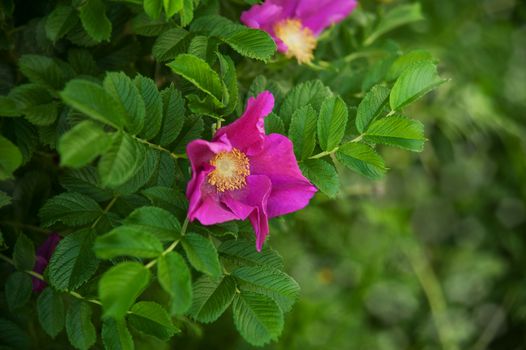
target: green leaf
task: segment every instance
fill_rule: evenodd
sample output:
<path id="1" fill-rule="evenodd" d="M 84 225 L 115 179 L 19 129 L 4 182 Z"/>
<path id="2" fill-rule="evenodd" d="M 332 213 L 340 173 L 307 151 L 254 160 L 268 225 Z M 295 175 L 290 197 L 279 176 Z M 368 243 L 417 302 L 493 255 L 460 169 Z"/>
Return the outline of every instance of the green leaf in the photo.
<path id="1" fill-rule="evenodd" d="M 94 274 L 97 269 L 99 262 L 92 249 L 95 235 L 92 229 L 84 229 L 70 234 L 61 240 L 57 246 L 50 260 L 48 268 L 49 277 L 49 281 L 52 286 L 59 290 L 75 290 L 83 284 Z"/>
<path id="2" fill-rule="evenodd" d="M 172 27 L 172 22 L 167 22 L 163 19 L 153 19 L 142 13 L 135 17 L 131 21 L 131 26 L 134 33 L 138 35 L 152 37 L 156 37 L 160 35 Z M 153 2 L 157 5 L 160 1 L 156 0 Z M 146 0 L 144 3 L 146 4 Z"/>
<path id="3" fill-rule="evenodd" d="M 125 262 L 114 266 L 104 273 L 99 282 L 99 296 L 103 306 L 103 317 L 112 317 L 116 319 L 122 319 L 128 310 L 138 297 L 148 285 L 150 278 L 150 271 L 142 264 L 135 262 Z"/>
<path id="4" fill-rule="evenodd" d="M 106 151 L 111 142 L 111 138 L 99 125 L 87 120 L 80 123 L 63 135 L 60 139 L 57 147 L 60 155 L 61 165 L 77 168 L 83 167 L 91 162 L 97 157 Z"/>
<path id="5" fill-rule="evenodd" d="M 424 136 L 424 127 L 421 122 L 397 115 L 380 119 L 371 124 L 364 137 L 365 142 L 384 144 L 397 147 L 415 152 L 421 152 L 426 140 Z"/>
<path id="6" fill-rule="evenodd" d="M 185 110 L 184 101 L 180 92 L 171 85 L 171 86 L 163 90 L 161 94 L 163 105 L 162 127 L 156 139 L 157 143 L 162 146 L 166 146 L 174 142 L 179 135 L 185 122 Z"/>
<path id="7" fill-rule="evenodd" d="M 146 206 L 147 207 L 142 207 L 135 210 L 124 220 L 123 224 L 130 228 L 150 234 L 162 241 L 174 241 L 180 237 L 181 226 L 177 218 L 168 211 L 161 208 Z"/>
<path id="8" fill-rule="evenodd" d="M 213 276 L 220 276 L 222 272 L 216 248 L 210 240 L 200 235 L 192 233 L 189 233 L 182 238 L 182 244 L 185 251 L 190 262 L 197 270 Z"/>
<path id="9" fill-rule="evenodd" d="M 90 81 L 78 79 L 75 79 L 68 82 L 60 95 L 64 103 L 76 109 L 92 118 L 103 122 L 116 128 L 122 127 L 125 122 L 125 117 L 122 112 L 118 107 L 118 102 L 99 85 Z"/>
<path id="10" fill-rule="evenodd" d="M 185 30 L 181 28 L 173 28 L 164 32 L 158 36 L 152 48 L 152 54 L 158 61 L 162 62 L 170 60 L 176 57 L 179 53 L 183 52 L 180 45 L 188 35 L 189 33 Z"/>
<path id="11" fill-rule="evenodd" d="M 7 179 L 11 177 L 13 172 L 22 164 L 22 155 L 19 149 L 10 141 L 4 137 L 0 135 L 0 181 Z"/>
<path id="12" fill-rule="evenodd" d="M 103 82 L 103 87 L 113 98 L 117 102 L 118 108 L 122 111 L 121 114 L 126 117 L 124 120 L 126 129 L 135 135 L 140 132 L 143 128 L 146 111 L 145 108 L 145 104 L 138 89 L 129 77 L 122 72 L 108 72 Z"/>
<path id="13" fill-rule="evenodd" d="M 148 16 L 152 18 L 153 19 L 158 19 L 160 16 L 162 9 L 162 0 L 144 0 L 143 4 L 144 10 Z"/>
<path id="14" fill-rule="evenodd" d="M 224 42 L 241 55 L 248 57 L 266 61 L 272 57 L 276 50 L 276 45 L 270 36 L 265 32 L 261 30 L 249 28 L 239 24 L 234 23 L 223 17 L 215 15 L 205 16 L 196 19 L 191 26 L 191 30 L 195 32 L 204 33 L 208 35 L 217 37 Z"/>
<path id="15" fill-rule="evenodd" d="M 188 201 L 184 195 L 184 194 L 172 188 L 161 186 L 155 186 L 142 191 L 142 194 L 148 198 L 155 206 L 158 206 L 170 211 L 175 211 L 178 209 L 186 211 L 188 207 Z"/>
<path id="16" fill-rule="evenodd" d="M 55 42 L 60 39 L 68 33 L 78 21 L 73 7 L 66 5 L 57 5 L 53 10 L 48 16 L 45 23 L 45 29 L 47 38 L 52 41 Z"/>
<path id="17" fill-rule="evenodd" d="M 67 80 L 69 80 L 70 75 L 61 68 L 68 65 L 63 62 L 58 62 L 54 59 L 45 56 L 29 54 L 31 55 L 22 55 L 18 61 L 19 67 L 22 73 L 32 82 L 37 84 L 41 84 L 52 89 L 58 90 L 62 88 Z"/>
<path id="18" fill-rule="evenodd" d="M 98 168 L 103 186 L 112 188 L 123 184 L 134 176 L 145 162 L 146 152 L 146 146 L 136 141 L 129 135 L 123 132 L 114 133 L 112 143 L 107 151 L 101 158 L 98 164 Z"/>
<path id="19" fill-rule="evenodd" d="M 12 198 L 4 192 L 2 191 L 0 191 L 0 208 L 1 208 L 10 204 L 11 204 L 11 202 Z"/>
<path id="20" fill-rule="evenodd" d="M 151 335 L 165 341 L 169 340 L 173 335 L 179 331 L 173 324 L 166 310 L 160 305 L 154 302 L 148 301 L 141 301 L 132 306 L 131 313 L 128 317 L 128 321 L 130 325 L 139 331 L 149 335 Z"/>
<path id="21" fill-rule="evenodd" d="M 335 196 L 339 190 L 339 177 L 333 165 L 321 159 L 307 159 L 300 163 L 300 168 L 304 176 L 306 176 L 317 188 L 330 197 L 335 197 Z"/>
<path id="22" fill-rule="evenodd" d="M 166 18 L 170 18 L 173 16 L 183 8 L 183 0 L 163 0 L 164 9 L 166 14 Z"/>
<path id="23" fill-rule="evenodd" d="M 92 312 L 92 308 L 88 303 L 75 299 L 69 307 L 66 316 L 66 330 L 70 343 L 77 349 L 86 350 L 92 347 L 96 341 L 96 330 L 91 320 Z"/>
<path id="24" fill-rule="evenodd" d="M 134 83 L 138 90 L 144 102 L 146 113 L 143 127 L 140 133 L 140 136 L 147 140 L 153 139 L 158 133 L 161 127 L 163 115 L 163 101 L 155 83 L 152 79 L 145 77 L 141 75 L 137 75 L 134 79 Z"/>
<path id="25" fill-rule="evenodd" d="M 327 151 L 331 151 L 339 145 L 344 136 L 347 123 L 348 115 L 347 106 L 340 96 L 328 98 L 324 101 L 320 109 L 317 127 L 319 144 L 322 150 Z"/>
<path id="26" fill-rule="evenodd" d="M 182 257 L 177 252 L 171 252 L 160 257 L 157 262 L 158 280 L 163 289 L 171 296 L 170 313 L 173 315 L 177 314 L 178 315 L 184 314 L 189 308 L 192 302 L 192 290 L 190 270 Z"/>
<path id="27" fill-rule="evenodd" d="M 367 38 L 364 42 L 365 46 L 372 44 L 378 37 L 400 26 L 414 22 L 416 22 L 424 19 L 424 18 L 421 12 L 421 7 L 420 3 L 415 3 L 411 4 L 408 4 L 396 6 L 384 15 L 374 30 Z"/>
<path id="28" fill-rule="evenodd" d="M 270 113 L 264 120 L 265 126 L 265 131 L 267 135 L 272 133 L 285 134 L 285 129 L 283 121 L 278 115 L 274 113 Z"/>
<path id="29" fill-rule="evenodd" d="M 429 51 L 421 50 L 414 50 L 397 58 L 393 63 L 390 68 L 387 74 L 386 79 L 389 81 L 397 79 L 406 69 L 410 69 L 414 65 L 423 61 L 433 61 L 433 57 Z"/>
<path id="30" fill-rule="evenodd" d="M 429 61 L 422 61 L 405 70 L 400 76 L 395 83 L 390 94 L 390 105 L 392 110 L 398 110 L 421 97 L 446 81 L 438 76 L 436 65 Z"/>
<path id="31" fill-rule="evenodd" d="M 76 170 L 71 170 L 64 173 L 60 180 L 61 186 L 71 192 L 77 192 L 90 197 L 99 202 L 104 202 L 110 200 L 113 196 L 112 192 L 101 188 L 100 180 L 96 168 L 92 167 L 86 167 Z"/>
<path id="32" fill-rule="evenodd" d="M 46 287 L 42 292 L 37 299 L 37 308 L 38 318 L 41 326 L 47 334 L 54 338 L 61 332 L 64 327 L 65 319 L 65 312 L 64 303 L 61 295 L 50 287 Z"/>
<path id="33" fill-rule="evenodd" d="M 49 199 L 39 211 L 39 216 L 44 227 L 48 227 L 59 221 L 69 226 L 80 226 L 85 225 L 94 221 L 103 214 L 103 212 L 99 205 L 91 198 L 77 193 L 66 192 Z"/>
<path id="34" fill-rule="evenodd" d="M 13 322 L 2 318 L 0 318 L 0 337 L 2 344 L 6 350 L 19 349 L 30 349 L 32 344 L 31 343 L 31 338 L 25 329 L 22 329 L 20 326 Z"/>
<path id="35" fill-rule="evenodd" d="M 287 95 L 280 108 L 279 114 L 283 120 L 284 123 L 287 129 L 293 115 L 299 108 L 310 105 L 318 112 L 324 100 L 333 95 L 329 88 L 325 87 L 321 81 L 316 80 L 314 81 L 309 81 L 296 85 Z"/>
<path id="36" fill-rule="evenodd" d="M 27 120 L 33 124 L 39 126 L 46 126 L 50 125 L 54 123 L 58 115 L 58 105 L 54 102 L 49 103 L 30 106 L 23 110 L 23 112 Z"/>
<path id="37" fill-rule="evenodd" d="M 234 279 L 228 276 L 218 279 L 212 279 L 211 277 L 204 275 L 195 282 L 193 288 L 193 299 L 192 304 L 188 313 L 194 319 L 199 322 L 206 323 L 210 323 L 215 321 L 221 316 L 231 303 L 236 292 L 236 285 Z"/>
<path id="38" fill-rule="evenodd" d="M 194 0 L 183 0 L 183 8 L 180 12 L 180 16 L 181 26 L 184 27 L 191 23 L 192 22 L 194 15 Z"/>
<path id="39" fill-rule="evenodd" d="M 101 336 L 105 349 L 114 350 L 134 350 L 134 344 L 133 339 L 126 325 L 125 320 L 116 320 L 112 318 L 103 319 L 102 325 Z"/>
<path id="40" fill-rule="evenodd" d="M 160 159 L 161 152 L 152 148 L 148 147 L 143 147 L 146 153 L 144 163 L 139 167 L 137 172 L 128 180 L 123 184 L 115 188 L 115 192 L 122 194 L 131 194 L 135 193 L 146 184 L 148 183 L 157 170 Z"/>
<path id="41" fill-rule="evenodd" d="M 112 231 L 97 238 L 95 242 L 94 249 L 97 256 L 102 259 L 110 259 L 122 256 L 133 256 L 141 258 L 154 258 L 160 255 L 163 251 L 163 247 L 161 243 L 155 236 L 136 227 L 123 225 L 115 228 Z"/>
<path id="42" fill-rule="evenodd" d="M 5 282 L 5 297 L 7 304 L 12 313 L 13 312 L 26 304 L 29 300 L 31 296 L 32 288 L 32 284 L 31 277 L 27 274 L 20 271 L 16 271 L 10 275 Z"/>
<path id="43" fill-rule="evenodd" d="M 204 130 L 204 125 L 203 118 L 198 115 L 190 115 L 185 118 L 184 122 L 183 127 L 180 134 L 175 142 L 175 146 L 173 150 L 174 153 L 185 153 L 186 147 L 190 141 L 201 138 Z"/>
<path id="44" fill-rule="evenodd" d="M 292 116 L 289 132 L 289 137 L 293 143 L 295 156 L 299 159 L 307 159 L 312 153 L 316 144 L 316 130 L 318 114 L 309 104 L 298 109 Z"/>
<path id="45" fill-rule="evenodd" d="M 224 114 L 227 115 L 233 112 L 236 108 L 238 101 L 239 96 L 239 92 L 236 73 L 236 68 L 232 59 L 228 56 L 217 53 L 217 56 L 219 59 L 221 70 L 221 77 L 225 84 L 228 94 L 228 102 L 225 109 Z"/>
<path id="46" fill-rule="evenodd" d="M 372 121 L 380 114 L 388 99 L 390 91 L 389 89 L 385 87 L 380 85 L 376 85 L 368 92 L 360 103 L 357 110 L 356 121 L 355 121 L 357 129 L 361 134 L 366 131 Z"/>
<path id="47" fill-rule="evenodd" d="M 284 319 L 282 311 L 276 303 L 271 299 L 263 295 L 247 292 L 237 294 L 233 304 L 233 313 L 234 323 L 237 329 L 246 341 L 255 346 L 261 346 L 269 342 L 277 339 L 281 333 L 284 325 Z"/>
<path id="48" fill-rule="evenodd" d="M 0 116 L 7 117 L 16 117 L 21 115 L 21 112 L 17 109 L 17 105 L 15 100 L 12 98 L 8 96 L 0 96 Z"/>
<path id="49" fill-rule="evenodd" d="M 32 270 L 35 264 L 35 250 L 33 242 L 27 236 L 22 233 L 20 233 L 14 246 L 13 255 L 13 259 L 16 267 L 20 270 Z"/>
<path id="50" fill-rule="evenodd" d="M 242 282 L 239 286 L 239 288 L 268 296 L 274 299 L 284 312 L 290 311 L 290 310 L 298 297 L 300 289 L 299 285 L 288 275 L 278 270 L 262 268 L 258 266 L 243 266 L 233 271 L 232 275 Z"/>
<path id="51" fill-rule="evenodd" d="M 375 150 L 371 146 L 360 143 L 348 143 L 341 146 L 335 154 L 337 159 L 348 168 L 357 172 L 371 179 L 379 179 L 383 177 L 387 169 L 381 156 L 377 154 Z"/>
<path id="52" fill-rule="evenodd" d="M 236 240 L 229 240 L 225 241 L 219 246 L 218 250 L 222 258 L 225 258 L 239 266 L 259 266 L 267 268 L 273 268 L 279 270 L 283 268 L 283 259 L 273 250 L 268 245 L 264 245 L 261 252 L 256 251 L 254 240 L 238 239 Z"/>
<path id="53" fill-rule="evenodd" d="M 90 37 L 97 42 L 105 41 L 109 41 L 112 29 L 112 24 L 106 14 L 106 9 L 102 0 L 87 0 L 81 5 L 79 14 L 83 27 Z"/>
<path id="54" fill-rule="evenodd" d="M 372 87 L 381 82 L 384 81 L 387 74 L 391 66 L 397 57 L 394 53 L 390 53 L 385 57 L 375 62 L 367 71 L 362 81 L 361 88 L 363 92 L 369 91 Z"/>
<path id="55" fill-rule="evenodd" d="M 223 103 L 221 102 L 223 94 L 223 84 L 218 75 L 208 64 L 207 62 L 193 55 L 187 54 L 180 54 L 171 63 L 167 64 L 175 73 L 180 75 L 193 84 L 199 89 L 209 95 L 218 106 L 224 107 Z"/>

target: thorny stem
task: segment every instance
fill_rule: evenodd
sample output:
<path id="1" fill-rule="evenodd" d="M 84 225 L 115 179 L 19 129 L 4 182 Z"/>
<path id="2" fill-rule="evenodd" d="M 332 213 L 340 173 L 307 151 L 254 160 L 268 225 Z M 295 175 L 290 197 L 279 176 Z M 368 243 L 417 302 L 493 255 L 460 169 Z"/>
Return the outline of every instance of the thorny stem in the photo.
<path id="1" fill-rule="evenodd" d="M 180 239 L 176 240 L 168 247 L 162 252 L 161 256 L 165 256 L 166 255 L 170 252 L 174 250 L 180 241 Z M 180 234 L 182 236 L 184 236 L 186 232 L 188 225 L 189 221 L 186 217 L 185 220 L 182 226 Z M 153 267 L 157 262 L 158 258 L 156 258 L 144 266 L 149 269 Z"/>
<path id="2" fill-rule="evenodd" d="M 161 146 L 150 142 L 141 138 L 134 136 L 133 136 L 135 140 L 136 140 L 141 143 L 145 144 L 149 147 L 160 151 L 169 154 L 172 158 L 177 159 L 187 159 L 187 155 L 183 153 L 181 154 L 176 154 Z"/>

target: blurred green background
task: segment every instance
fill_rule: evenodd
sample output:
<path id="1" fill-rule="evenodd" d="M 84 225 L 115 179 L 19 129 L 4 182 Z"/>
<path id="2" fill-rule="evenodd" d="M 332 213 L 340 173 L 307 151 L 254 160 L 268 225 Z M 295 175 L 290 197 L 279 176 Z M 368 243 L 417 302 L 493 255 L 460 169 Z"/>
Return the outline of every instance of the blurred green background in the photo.
<path id="1" fill-rule="evenodd" d="M 340 169 L 344 189 L 335 201 L 318 195 L 316 204 L 294 215 L 295 219 L 273 221 L 271 244 L 284 257 L 287 270 L 302 285 L 302 297 L 286 319 L 286 328 L 279 342 L 268 346 L 273 349 L 474 349 L 526 349 L 526 137 L 526 2 L 509 0 L 427 0 L 421 2 L 426 20 L 397 30 L 388 35 L 405 49 L 428 49 L 439 59 L 441 75 L 452 79 L 412 108 L 409 114 L 424 122 L 429 140 L 422 155 L 388 149 L 382 150 L 391 169 L 384 181 L 373 182 Z M 195 343 L 198 348 L 249 348 L 236 334 L 232 328 L 230 315 L 225 315 L 218 323 L 203 329 L 207 337 Z M 374 8 L 380 1 L 361 1 L 363 8 Z M 395 4 L 403 1 L 381 1 Z"/>

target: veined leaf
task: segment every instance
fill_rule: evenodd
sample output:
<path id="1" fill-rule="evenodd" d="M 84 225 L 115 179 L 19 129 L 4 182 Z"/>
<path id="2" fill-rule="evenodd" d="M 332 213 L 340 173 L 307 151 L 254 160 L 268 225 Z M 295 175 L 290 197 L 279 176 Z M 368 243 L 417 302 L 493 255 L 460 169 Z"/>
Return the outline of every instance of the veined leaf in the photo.
<path id="1" fill-rule="evenodd" d="M 39 215 L 43 226 L 48 227 L 59 221 L 69 226 L 82 226 L 91 223 L 104 213 L 103 212 L 99 205 L 92 198 L 76 193 L 66 192 L 49 199 L 39 211 Z"/>
<path id="2" fill-rule="evenodd" d="M 122 319 L 126 313 L 138 297 L 148 285 L 150 277 L 150 271 L 142 264 L 135 262 L 125 262 L 114 266 L 104 273 L 99 282 L 99 296 L 103 306 L 103 317 L 112 317 L 116 319 Z"/>
<path id="3" fill-rule="evenodd" d="M 182 244 L 185 251 L 190 262 L 197 270 L 216 277 L 221 275 L 221 265 L 220 265 L 216 248 L 210 240 L 200 235 L 192 233 L 189 233 L 182 238 Z"/>
<path id="4" fill-rule="evenodd" d="M 294 147 L 294 152 L 298 159 L 307 159 L 312 153 L 316 144 L 316 135 L 317 119 L 318 117 L 316 112 L 309 104 L 298 109 L 292 116 L 289 132 L 289 137 L 293 143 Z"/>
<path id="5" fill-rule="evenodd" d="M 159 282 L 162 287 L 171 297 L 171 314 L 183 314 L 190 308 L 192 301 L 192 290 L 190 270 L 182 257 L 177 252 L 171 252 L 158 258 L 157 268 Z"/>
<path id="6" fill-rule="evenodd" d="M 20 271 L 16 271 L 10 275 L 5 282 L 5 297 L 7 304 L 8 308 L 13 312 L 26 304 L 29 300 L 31 296 L 32 288 L 32 284 L 31 277 L 27 274 Z"/>
<path id="7" fill-rule="evenodd" d="M 20 270 L 32 270 L 34 266 L 35 262 L 35 250 L 34 245 L 32 240 L 28 238 L 24 233 L 20 233 L 15 244 L 13 254 L 13 259 L 16 267 Z"/>
<path id="8" fill-rule="evenodd" d="M 162 62 L 170 60 L 176 57 L 178 54 L 184 52 L 180 44 L 182 44 L 184 40 L 188 35 L 187 31 L 181 28 L 171 28 L 158 36 L 152 48 L 152 54 L 158 61 Z"/>
<path id="9" fill-rule="evenodd" d="M 106 9 L 102 0 L 87 0 L 81 5 L 79 15 L 83 26 L 88 35 L 97 42 L 105 41 L 110 39 L 112 29 L 112 25 L 106 14 Z"/>
<path id="10" fill-rule="evenodd" d="M 158 19 L 160 16 L 162 9 L 162 0 L 144 0 L 143 3 L 144 10 L 147 15 L 153 19 Z"/>
<path id="11" fill-rule="evenodd" d="M 370 146 L 365 144 L 352 142 L 354 143 L 348 143 L 340 146 L 336 154 L 336 158 L 344 165 L 350 169 L 355 171 L 371 179 L 379 179 L 383 177 L 387 169 L 381 156 Z"/>
<path id="12" fill-rule="evenodd" d="M 283 268 L 283 261 L 276 251 L 272 250 L 268 245 L 263 246 L 261 252 L 257 252 L 254 248 L 254 240 L 238 239 L 236 240 L 228 240 L 223 242 L 218 249 L 221 257 L 229 260 L 239 266 L 249 265 L 254 266 L 259 266 L 267 268 L 271 268 L 279 270 Z"/>
<path id="13" fill-rule="evenodd" d="M 321 107 L 317 126 L 319 143 L 322 150 L 326 151 L 330 151 L 337 147 L 343 138 L 347 124 L 348 114 L 347 106 L 341 97 L 331 97 L 324 101 Z"/>
<path id="14" fill-rule="evenodd" d="M 167 18 L 171 18 L 173 16 L 183 8 L 183 0 L 163 0 L 163 4 L 165 12 Z"/>
<path id="15" fill-rule="evenodd" d="M 162 19 L 151 19 L 148 15 L 144 14 L 139 14 L 131 20 L 131 26 L 134 33 L 138 35 L 151 37 L 155 37 L 160 35 L 172 27 L 172 22 L 167 22 Z M 155 0 L 156 3 L 159 0 Z M 146 4 L 146 0 L 144 3 Z"/>
<path id="16" fill-rule="evenodd" d="M 157 143 L 162 146 L 166 146 L 174 142 L 179 135 L 185 122 L 185 110 L 184 101 L 179 91 L 175 89 L 173 85 L 163 90 L 161 94 L 163 106 L 162 113 L 163 113 L 161 130 L 156 139 Z"/>
<path id="17" fill-rule="evenodd" d="M 366 131 L 372 121 L 380 114 L 388 99 L 390 91 L 389 89 L 385 87 L 380 85 L 376 85 L 368 92 L 360 103 L 358 107 L 355 123 L 358 131 L 362 133 Z"/>
<path id="18" fill-rule="evenodd" d="M 66 317 L 66 329 L 69 341 L 76 349 L 86 350 L 92 347 L 96 340 L 96 330 L 91 320 L 92 312 L 91 306 L 88 303 L 75 299 L 68 309 Z"/>
<path id="19" fill-rule="evenodd" d="M 270 113 L 264 120 L 265 126 L 265 131 L 267 135 L 272 133 L 285 134 L 285 129 L 283 121 L 278 115 L 274 113 Z"/>
<path id="20" fill-rule="evenodd" d="M 220 279 L 213 279 L 210 277 L 205 275 L 200 278 L 194 283 L 193 290 L 193 299 L 192 304 L 188 313 L 194 320 L 204 323 L 210 323 L 216 320 L 221 316 L 231 303 L 236 291 L 236 285 L 234 280 L 230 276 L 226 276 Z"/>
<path id="21" fill-rule="evenodd" d="M 255 346 L 261 346 L 269 342 L 278 338 L 282 331 L 284 324 L 284 319 L 282 311 L 276 303 L 270 298 L 263 295 L 247 292 L 243 292 L 235 296 L 233 307 L 233 311 L 234 323 L 239 332 L 247 342 Z"/>
<path id="22" fill-rule="evenodd" d="M 177 211 L 178 209 L 186 211 L 188 207 L 188 202 L 184 194 L 172 188 L 161 186 L 157 186 L 149 188 L 142 191 L 142 194 L 148 198 L 154 205 L 162 208 L 169 211 Z"/>
<path id="23" fill-rule="evenodd" d="M 194 0 L 183 0 L 183 7 L 181 11 L 180 12 L 180 18 L 181 26 L 184 27 L 191 23 L 192 22 L 194 15 Z"/>
<path id="24" fill-rule="evenodd" d="M 75 14 L 75 11 L 73 7 L 66 5 L 57 5 L 53 10 L 48 16 L 46 20 L 45 26 L 46 34 L 47 38 L 54 42 L 60 39 L 69 32 L 77 22 L 78 20 Z"/>
<path id="25" fill-rule="evenodd" d="M 414 65 L 423 61 L 428 61 L 433 62 L 433 57 L 429 51 L 421 50 L 414 50 L 403 55 L 399 57 L 394 61 L 389 70 L 386 77 L 388 81 L 397 79 L 406 69 L 410 69 Z"/>
<path id="26" fill-rule="evenodd" d="M 228 56 L 217 53 L 219 59 L 221 70 L 221 77 L 223 80 L 228 93 L 228 102 L 225 109 L 224 114 L 227 115 L 233 112 L 237 106 L 239 95 L 236 72 L 236 68 L 232 59 Z"/>
<path id="27" fill-rule="evenodd" d="M 98 237 L 95 242 L 94 246 L 94 250 L 97 256 L 102 259 L 111 259 L 120 256 L 133 256 L 141 258 L 154 258 L 160 255 L 163 251 L 163 247 L 160 241 L 153 235 L 136 227 L 123 225 L 115 228 L 108 233 Z"/>
<path id="28" fill-rule="evenodd" d="M 113 197 L 111 190 L 102 189 L 99 176 L 95 167 L 84 167 L 80 169 L 67 171 L 60 179 L 61 186 L 71 192 L 77 192 L 90 197 L 99 202 L 107 201 Z"/>
<path id="29" fill-rule="evenodd" d="M 134 79 L 134 83 L 138 90 L 144 102 L 146 113 L 144 120 L 144 125 L 140 133 L 140 136 L 147 140 L 153 139 L 158 133 L 161 127 L 163 115 L 163 102 L 160 94 L 153 80 L 138 74 Z"/>
<path id="30" fill-rule="evenodd" d="M 48 268 L 50 285 L 59 290 L 74 290 L 78 288 L 94 274 L 98 266 L 99 262 L 92 250 L 95 235 L 93 231 L 89 229 L 84 229 L 68 235 L 59 242 L 50 260 Z"/>
<path id="31" fill-rule="evenodd" d="M 334 197 L 339 190 L 339 177 L 333 165 L 321 159 L 307 159 L 299 164 L 302 172 L 315 186 L 330 197 Z"/>
<path id="32" fill-rule="evenodd" d="M 0 135 L 0 181 L 11 177 L 13 172 L 22 164 L 22 155 L 19 149 L 10 141 L 6 138 Z"/>
<path id="33" fill-rule="evenodd" d="M 136 173 L 128 180 L 123 184 L 119 186 L 114 188 L 115 192 L 126 195 L 135 193 L 146 184 L 148 183 L 156 171 L 160 160 L 160 156 L 161 152 L 155 149 L 148 147 L 142 147 L 145 152 L 145 158 L 143 163 L 139 167 Z"/>
<path id="34" fill-rule="evenodd" d="M 58 90 L 62 88 L 67 80 L 71 78 L 71 71 L 65 71 L 63 68 L 67 67 L 71 70 L 65 62 L 60 62 L 60 66 L 56 60 L 46 56 L 29 54 L 21 56 L 18 62 L 21 71 L 31 82 L 43 85 L 52 89 Z"/>
<path id="35" fill-rule="evenodd" d="M 310 104 L 318 112 L 324 100 L 333 95 L 329 88 L 325 87 L 321 81 L 316 80 L 314 81 L 308 81 L 297 85 L 291 90 L 289 92 L 281 105 L 279 114 L 287 129 L 289 125 L 293 114 L 300 108 Z"/>
<path id="36" fill-rule="evenodd" d="M 204 129 L 204 125 L 203 118 L 198 115 L 188 115 L 184 121 L 183 127 L 180 134 L 175 142 L 175 146 L 173 150 L 174 153 L 185 153 L 187 144 L 191 141 L 199 138 L 202 136 Z"/>
<path id="37" fill-rule="evenodd" d="M 64 327 L 65 319 L 65 312 L 64 303 L 60 294 L 50 287 L 46 287 L 42 292 L 37 299 L 37 308 L 38 318 L 41 326 L 47 334 L 54 338 L 61 332 Z"/>
<path id="38" fill-rule="evenodd" d="M 160 305 L 154 302 L 148 301 L 141 301 L 132 306 L 131 313 L 128 317 L 128 321 L 130 325 L 139 331 L 156 337 L 162 340 L 166 341 L 179 331 L 173 324 L 166 310 Z"/>
<path id="39" fill-rule="evenodd" d="M 103 344 L 106 349 L 117 350 L 134 350 L 134 344 L 133 339 L 126 325 L 125 320 L 116 320 L 112 318 L 103 319 L 102 325 L 101 336 Z"/>
<path id="40" fill-rule="evenodd" d="M 424 132 L 424 127 L 421 122 L 397 115 L 376 120 L 369 128 L 364 136 L 364 140 L 367 142 L 384 144 L 401 148 L 416 152 L 422 152 L 425 141 Z"/>
<path id="41" fill-rule="evenodd" d="M 180 237 L 181 226 L 177 218 L 168 211 L 157 207 L 147 207 L 142 207 L 135 210 L 124 220 L 123 224 L 127 227 L 132 228 L 138 231 L 150 234 L 162 241 L 174 241 Z"/>

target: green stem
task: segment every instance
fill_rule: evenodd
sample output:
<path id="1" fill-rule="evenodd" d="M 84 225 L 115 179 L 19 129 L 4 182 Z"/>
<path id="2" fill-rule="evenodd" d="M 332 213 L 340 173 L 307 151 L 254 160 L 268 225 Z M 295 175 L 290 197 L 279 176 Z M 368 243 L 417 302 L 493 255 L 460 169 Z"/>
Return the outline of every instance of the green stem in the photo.
<path id="1" fill-rule="evenodd" d="M 344 144 L 341 145 L 336 147 L 333 150 L 329 151 L 324 151 L 315 155 L 309 157 L 308 159 L 316 159 L 321 158 L 325 156 L 330 155 L 334 153 L 339 150 L 340 147 L 346 145 Z M 361 134 L 347 143 L 345 144 L 359 142 L 363 137 L 365 135 Z"/>
<path id="2" fill-rule="evenodd" d="M 150 142 L 141 138 L 134 136 L 133 137 L 134 139 L 141 143 L 145 144 L 149 147 L 160 151 L 169 154 L 172 158 L 177 159 L 187 159 L 187 155 L 184 153 L 180 154 L 176 154 L 161 146 Z"/>
<path id="3" fill-rule="evenodd" d="M 106 215 L 115 203 L 117 200 L 119 196 L 117 195 L 115 195 L 105 208 L 103 211 L 103 212 L 94 222 L 91 226 L 90 228 L 92 229 L 95 228 L 98 223 L 102 218 L 105 214 Z"/>
<path id="4" fill-rule="evenodd" d="M 166 255 L 175 249 L 180 241 L 180 239 L 176 240 L 168 247 L 161 253 L 161 257 Z M 186 218 L 182 226 L 181 230 L 180 235 L 183 236 L 185 235 L 189 222 L 188 218 Z M 153 267 L 157 262 L 158 258 L 156 258 L 145 265 L 145 267 L 149 269 Z"/>

